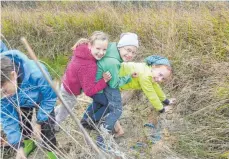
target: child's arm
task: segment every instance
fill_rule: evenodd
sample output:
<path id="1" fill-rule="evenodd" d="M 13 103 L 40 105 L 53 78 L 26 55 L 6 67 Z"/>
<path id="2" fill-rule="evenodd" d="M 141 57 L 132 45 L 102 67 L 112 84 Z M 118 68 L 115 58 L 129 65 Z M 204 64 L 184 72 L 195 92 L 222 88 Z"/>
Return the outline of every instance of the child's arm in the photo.
<path id="1" fill-rule="evenodd" d="M 176 99 L 175 98 L 167 99 L 166 96 L 158 83 L 154 83 L 153 86 L 161 102 L 165 105 L 167 105 L 174 104 Z"/>
<path id="2" fill-rule="evenodd" d="M 16 110 L 12 104 L 10 103 L 7 104 L 7 103 L 1 101 L 1 104 L 3 104 L 4 104 L 4 108 L 3 109 L 3 105 L 1 107 L 1 121 L 3 130 L 6 135 L 7 139 L 7 140 L 11 145 L 17 149 L 18 148 L 23 147 L 22 142 L 20 142 L 21 138 L 21 132 L 19 122 L 18 114 Z"/>
<path id="3" fill-rule="evenodd" d="M 153 83 L 152 84 L 161 102 L 165 101 L 166 100 L 166 96 L 158 83 L 155 82 Z"/>
<path id="4" fill-rule="evenodd" d="M 132 78 L 131 75 L 126 75 L 128 76 L 119 77 L 119 87 L 120 87 L 130 82 Z"/>
<path id="5" fill-rule="evenodd" d="M 101 65 L 99 63 L 98 65 L 97 76 L 96 74 L 97 79 L 101 79 L 102 78 L 102 74 L 104 71 L 108 71 L 110 72 L 112 77 L 110 81 L 109 80 L 108 85 L 112 88 L 118 88 L 123 85 L 129 83 L 131 80 L 131 75 L 123 76 L 124 77 L 119 77 L 119 75 L 120 65 L 119 67 L 116 63 L 112 63 L 112 60 L 110 64 L 110 69 L 108 70 L 103 70 Z"/>
<path id="6" fill-rule="evenodd" d="M 85 94 L 88 96 L 92 96 L 94 95 L 105 88 L 107 85 L 104 79 L 105 78 L 101 78 L 97 83 L 96 80 L 96 67 L 92 66 L 93 67 L 86 67 L 80 70 L 79 69 L 78 76 L 79 80 L 80 78 L 81 85 Z"/>
<path id="7" fill-rule="evenodd" d="M 123 76 L 124 77 L 119 77 L 119 68 L 115 66 L 112 68 L 112 72 L 110 69 L 109 71 L 111 72 L 112 78 L 108 83 L 111 88 L 118 88 L 130 82 L 132 78 L 131 79 L 131 75 Z"/>
<path id="8" fill-rule="evenodd" d="M 124 76 L 123 77 L 119 77 L 120 80 L 119 87 L 123 87 L 122 86 L 129 83 L 130 81 L 131 83 L 132 78 L 137 78 L 138 77 L 138 73 L 134 72 L 130 75 Z"/>
<path id="9" fill-rule="evenodd" d="M 153 86 L 151 81 L 152 79 L 151 77 L 147 76 L 142 76 L 144 77 L 139 77 L 139 81 L 142 89 L 145 94 L 149 100 L 150 102 L 157 111 L 163 112 L 164 109 L 162 104 Z"/>

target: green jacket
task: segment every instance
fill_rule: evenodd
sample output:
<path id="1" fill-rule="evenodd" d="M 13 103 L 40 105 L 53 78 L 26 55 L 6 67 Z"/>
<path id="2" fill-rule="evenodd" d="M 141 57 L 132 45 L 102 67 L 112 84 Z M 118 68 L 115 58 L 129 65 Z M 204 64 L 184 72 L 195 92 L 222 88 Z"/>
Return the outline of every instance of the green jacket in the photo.
<path id="1" fill-rule="evenodd" d="M 117 46 L 117 44 L 113 42 L 114 43 L 109 43 L 106 53 L 106 54 L 102 59 L 97 62 L 98 70 L 97 69 L 96 79 L 97 81 L 102 78 L 103 78 L 102 76 L 104 72 L 108 71 L 111 73 L 112 77 L 112 78 L 108 83 L 108 85 L 112 88 L 119 88 L 119 86 L 121 86 L 131 81 L 131 75 L 127 74 L 125 76 L 121 77 L 119 77 L 119 72 L 121 65 L 121 64 L 123 61 L 120 56 Z"/>
<path id="2" fill-rule="evenodd" d="M 121 68 L 119 74 L 121 76 L 126 76 L 127 74 L 131 74 L 135 72 L 138 73 L 138 77 L 137 78 L 133 78 L 129 83 L 124 85 L 120 87 L 120 90 L 138 90 L 142 89 L 145 94 L 148 98 L 151 103 L 157 111 L 162 110 L 163 108 L 162 100 L 163 102 L 166 98 L 165 94 L 164 93 L 160 87 L 158 83 L 152 81 L 151 68 L 151 67 L 144 63 L 139 63 L 129 62 L 127 63 L 122 63 Z"/>

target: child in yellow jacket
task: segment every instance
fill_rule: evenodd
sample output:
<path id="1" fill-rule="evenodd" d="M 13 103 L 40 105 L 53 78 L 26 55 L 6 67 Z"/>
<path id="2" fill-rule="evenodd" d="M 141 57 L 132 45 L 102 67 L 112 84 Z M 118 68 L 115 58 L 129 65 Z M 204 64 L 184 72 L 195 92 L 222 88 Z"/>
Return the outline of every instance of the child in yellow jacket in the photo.
<path id="1" fill-rule="evenodd" d="M 170 77 L 172 72 L 172 69 L 168 60 L 169 59 L 159 56 L 150 56 L 145 59 L 145 63 L 135 63 L 133 62 L 123 63 L 120 70 L 119 74 L 120 76 L 124 76 L 127 74 L 135 72 L 137 73 L 137 78 L 133 78 L 129 83 L 124 85 L 120 87 L 120 90 L 142 90 L 149 100 L 150 102 L 156 110 L 157 111 L 161 112 L 161 113 L 165 111 L 166 107 L 164 108 L 162 104 L 167 105 L 171 104 L 175 102 L 175 99 L 166 99 L 166 96 L 158 83 L 160 83 L 164 81 Z"/>
<path id="2" fill-rule="evenodd" d="M 120 77 L 135 73 L 136 73 L 136 77 L 134 78 L 128 83 L 120 87 L 120 90 L 142 90 L 149 100 L 155 109 L 161 113 L 166 112 L 169 108 L 170 107 L 165 107 L 162 105 L 170 105 L 174 103 L 175 102 L 175 98 L 169 99 L 167 99 L 159 84 L 157 83 L 160 83 L 164 81 L 170 77 L 172 73 L 172 69 L 168 59 L 164 57 L 160 56 L 150 56 L 145 59 L 145 63 L 125 62 L 121 64 L 121 69 L 120 67 L 119 75 Z M 99 109 L 94 111 L 96 112 L 92 115 L 92 119 L 96 122 L 100 120 L 109 110 L 107 107 L 102 107 Z M 115 135 L 120 135 L 124 133 L 120 126 L 119 122 L 116 122 L 116 130 L 117 134 Z"/>
<path id="3" fill-rule="evenodd" d="M 149 100 L 155 109 L 161 113 L 165 112 L 165 111 L 169 110 L 169 107 L 165 107 L 162 105 L 170 105 L 174 103 L 175 102 L 175 98 L 169 99 L 167 99 L 159 84 L 157 84 L 163 82 L 170 77 L 172 73 L 172 69 L 168 59 L 164 57 L 158 56 L 150 56 L 145 59 L 145 63 L 137 63 L 131 62 L 122 64 L 119 74 L 120 76 L 124 76 L 127 74 L 135 72 L 137 73 L 137 78 L 133 78 L 129 83 L 124 85 L 120 87 L 120 90 L 142 90 Z M 124 134 L 124 132 L 119 122 L 116 122 L 115 131 L 117 132 L 115 136 L 119 136 Z"/>

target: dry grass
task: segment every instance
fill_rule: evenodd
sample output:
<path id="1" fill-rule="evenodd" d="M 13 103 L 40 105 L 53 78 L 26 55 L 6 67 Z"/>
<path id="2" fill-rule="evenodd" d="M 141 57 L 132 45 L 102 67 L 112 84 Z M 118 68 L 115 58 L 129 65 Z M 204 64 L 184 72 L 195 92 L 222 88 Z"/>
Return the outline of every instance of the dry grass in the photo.
<path id="1" fill-rule="evenodd" d="M 25 50 L 19 40 L 20 36 L 26 36 L 28 40 L 32 45 L 35 51 L 41 58 L 52 59 L 55 61 L 51 66 L 59 70 L 58 75 L 63 72 L 64 61 L 58 60 L 71 54 L 70 48 L 79 38 L 87 36 L 92 32 L 96 30 L 102 30 L 111 35 L 111 40 L 117 41 L 121 33 L 127 31 L 136 32 L 139 36 L 141 43 L 141 47 L 135 61 L 142 61 L 144 57 L 153 54 L 163 55 L 169 58 L 172 62 L 174 72 L 173 79 L 169 83 L 165 84 L 165 89 L 168 95 L 178 99 L 178 103 L 174 108 L 172 114 L 161 116 L 161 120 L 165 121 L 163 125 L 170 133 L 171 138 L 168 140 L 163 140 L 163 150 L 156 148 L 152 150 L 147 149 L 142 153 L 134 153 L 134 158 L 144 154 L 146 159 L 154 156 L 153 152 L 160 152 L 157 158 L 220 158 L 220 156 L 229 150 L 229 100 L 229 17 L 229 7 L 228 2 L 144 2 L 146 3 L 116 2 L 46 2 L 32 3 L 31 7 L 25 7 L 26 3 L 19 7 L 9 2 L 2 9 L 2 32 L 12 46 L 21 50 Z M 141 132 L 142 126 L 151 114 L 143 115 L 141 107 L 137 112 L 134 108 L 143 104 L 150 106 L 146 99 L 138 91 L 139 100 L 133 99 L 127 103 L 131 108 L 124 108 L 124 117 L 121 121 L 125 128 L 129 129 L 128 135 L 121 141 L 126 147 L 130 146 L 128 141 L 137 141 L 139 135 L 141 139 L 145 139 L 144 134 L 134 134 L 135 129 Z M 137 128 L 132 130 L 129 126 L 128 118 L 132 119 L 133 124 Z"/>

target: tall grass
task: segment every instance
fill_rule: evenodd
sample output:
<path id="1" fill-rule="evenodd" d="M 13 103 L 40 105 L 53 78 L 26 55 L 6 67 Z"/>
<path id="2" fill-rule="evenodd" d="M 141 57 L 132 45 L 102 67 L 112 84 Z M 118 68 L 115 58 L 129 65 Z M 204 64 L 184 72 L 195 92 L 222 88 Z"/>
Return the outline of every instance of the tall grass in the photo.
<path id="1" fill-rule="evenodd" d="M 196 54 L 207 55 L 213 55 L 220 59 L 225 59 L 228 52 L 228 34 L 229 30 L 228 7 L 227 3 L 220 3 L 212 8 L 208 5 L 204 3 L 197 7 L 186 10 L 184 6 L 189 6 L 185 2 L 181 9 L 173 3 L 169 6 L 163 6 L 160 8 L 135 7 L 131 5 L 117 8 L 107 3 L 94 3 L 94 6 L 88 2 L 82 3 L 65 2 L 59 3 L 39 3 L 44 4 L 40 7 L 29 9 L 6 7 L 2 7 L 2 32 L 11 42 L 14 47 L 22 47 L 19 41 L 19 37 L 25 36 L 33 43 L 35 51 L 41 55 L 47 57 L 55 57 L 56 55 L 69 53 L 71 47 L 78 38 L 87 36 L 95 30 L 103 30 L 111 35 L 111 40 L 118 40 L 119 36 L 122 32 L 130 31 L 135 32 L 139 35 L 142 46 L 146 47 L 154 52 L 171 54 L 174 55 L 180 49 L 191 51 Z"/>
<path id="2" fill-rule="evenodd" d="M 3 5 L 1 26 L 3 34 L 12 46 L 12 48 L 16 48 L 25 51 L 19 40 L 21 36 L 25 36 L 31 44 L 36 53 L 60 73 L 63 73 L 66 64 L 71 54 L 71 48 L 79 38 L 89 36 L 94 30 L 102 30 L 110 35 L 111 41 L 118 41 L 120 33 L 129 31 L 135 32 L 139 35 L 141 46 L 136 61 L 140 61 L 145 57 L 152 54 L 158 54 L 166 56 L 171 60 L 174 70 L 173 80 L 165 86 L 169 95 L 178 97 L 178 103 L 175 109 L 173 120 L 175 121 L 172 133 L 178 138 L 174 150 L 185 156 L 192 158 L 215 158 L 229 150 L 229 125 L 228 121 L 229 107 L 229 34 L 229 6 L 228 2 L 134 2 L 39 2 L 33 3 L 30 8 L 26 3 L 20 5 L 9 2 Z M 63 61 L 61 57 L 65 57 Z"/>

